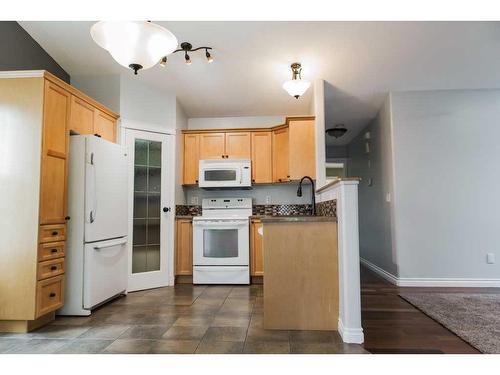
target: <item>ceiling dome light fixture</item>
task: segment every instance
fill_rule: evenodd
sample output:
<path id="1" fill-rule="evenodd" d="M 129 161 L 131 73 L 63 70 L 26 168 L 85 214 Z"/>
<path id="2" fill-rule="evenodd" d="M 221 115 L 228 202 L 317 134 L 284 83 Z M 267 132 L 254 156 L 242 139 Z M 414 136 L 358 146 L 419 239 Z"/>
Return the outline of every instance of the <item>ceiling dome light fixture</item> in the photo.
<path id="1" fill-rule="evenodd" d="M 283 87 L 289 94 L 297 99 L 307 91 L 310 86 L 310 82 L 301 78 L 301 72 L 302 68 L 300 63 L 291 63 L 292 75 L 292 80 L 286 81 L 283 85 Z"/>
<path id="2" fill-rule="evenodd" d="M 100 21 L 92 26 L 90 32 L 92 39 L 101 47 L 107 50 L 116 61 L 124 67 L 131 68 L 136 75 L 139 70 L 151 68 L 166 56 L 174 52 L 178 44 L 177 38 L 170 31 L 163 27 L 153 23 L 144 21 Z"/>
<path id="3" fill-rule="evenodd" d="M 326 132 L 329 136 L 333 136 L 335 138 L 339 138 L 343 136 L 348 130 L 345 128 L 344 124 L 336 124 L 334 128 L 330 129 L 327 129 Z"/>

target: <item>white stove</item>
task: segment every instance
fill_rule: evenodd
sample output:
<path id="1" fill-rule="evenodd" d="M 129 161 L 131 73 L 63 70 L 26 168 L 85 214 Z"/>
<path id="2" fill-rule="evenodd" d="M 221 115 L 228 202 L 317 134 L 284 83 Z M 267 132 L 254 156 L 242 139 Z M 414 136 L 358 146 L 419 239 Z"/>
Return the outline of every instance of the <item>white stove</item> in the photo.
<path id="1" fill-rule="evenodd" d="M 193 284 L 250 284 L 249 265 L 249 218 L 252 214 L 252 198 L 214 198 L 202 200 L 202 216 L 193 217 Z"/>

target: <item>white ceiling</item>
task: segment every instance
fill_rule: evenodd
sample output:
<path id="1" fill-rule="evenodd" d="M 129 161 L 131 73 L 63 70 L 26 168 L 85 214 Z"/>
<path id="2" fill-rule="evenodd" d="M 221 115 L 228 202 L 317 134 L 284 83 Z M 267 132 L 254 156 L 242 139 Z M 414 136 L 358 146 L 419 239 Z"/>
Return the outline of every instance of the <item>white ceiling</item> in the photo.
<path id="1" fill-rule="evenodd" d="M 296 115 L 309 113 L 312 89 L 298 101 L 291 97 L 281 88 L 282 83 L 290 78 L 290 63 L 297 61 L 303 64 L 303 77 L 307 79 L 323 78 L 326 82 L 327 128 L 343 122 L 349 130 L 345 136 L 337 140 L 327 137 L 328 144 L 344 144 L 350 141 L 376 114 L 388 92 L 402 90 L 500 88 L 500 24 L 495 22 L 156 22 L 171 30 L 180 42 L 189 40 L 194 46 L 207 45 L 214 47 L 215 63 L 205 63 L 204 51 L 192 54 L 193 65 L 185 66 L 182 54 L 171 56 L 167 69 L 156 67 L 139 73 L 137 79 L 155 86 L 174 90 L 189 117 L 255 116 L 264 115 Z M 91 41 L 89 29 L 93 22 L 45 22 L 19 22 L 31 35 L 70 75 L 132 73 L 117 64 L 110 55 Z"/>

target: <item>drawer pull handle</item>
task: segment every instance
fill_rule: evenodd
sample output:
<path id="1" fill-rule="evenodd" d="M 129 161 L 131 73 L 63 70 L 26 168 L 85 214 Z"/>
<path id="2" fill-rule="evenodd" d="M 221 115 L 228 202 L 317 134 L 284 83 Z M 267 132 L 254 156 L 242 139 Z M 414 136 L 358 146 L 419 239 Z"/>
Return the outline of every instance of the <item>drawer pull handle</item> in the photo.
<path id="1" fill-rule="evenodd" d="M 51 253 L 57 253 L 58 251 L 58 249 L 54 248 L 55 249 L 51 249 Z"/>
<path id="2" fill-rule="evenodd" d="M 51 271 L 53 271 L 57 270 L 58 267 L 54 265 L 55 266 L 51 266 L 50 270 L 51 268 Z"/>
<path id="3" fill-rule="evenodd" d="M 52 234 L 52 236 L 54 236 L 58 235 L 58 231 L 53 231 Z"/>
<path id="4" fill-rule="evenodd" d="M 56 296 L 56 293 L 53 292 L 49 294 L 49 297 L 52 298 Z"/>

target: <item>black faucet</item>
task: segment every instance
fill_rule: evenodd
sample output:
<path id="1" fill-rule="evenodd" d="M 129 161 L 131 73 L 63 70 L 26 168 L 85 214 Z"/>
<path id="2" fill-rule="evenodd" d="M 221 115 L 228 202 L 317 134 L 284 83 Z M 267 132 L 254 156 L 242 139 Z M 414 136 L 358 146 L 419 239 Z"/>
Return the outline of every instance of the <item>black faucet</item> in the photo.
<path id="1" fill-rule="evenodd" d="M 310 180 L 312 186 L 311 187 L 311 194 L 312 206 L 311 215 L 314 216 L 316 215 L 315 195 L 315 186 L 314 182 L 312 178 L 308 176 L 305 176 L 300 180 L 299 185 L 297 192 L 297 196 L 300 197 L 302 196 L 302 182 L 306 179 Z"/>

